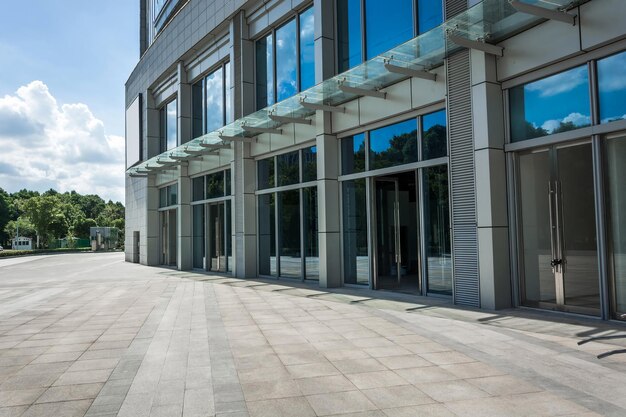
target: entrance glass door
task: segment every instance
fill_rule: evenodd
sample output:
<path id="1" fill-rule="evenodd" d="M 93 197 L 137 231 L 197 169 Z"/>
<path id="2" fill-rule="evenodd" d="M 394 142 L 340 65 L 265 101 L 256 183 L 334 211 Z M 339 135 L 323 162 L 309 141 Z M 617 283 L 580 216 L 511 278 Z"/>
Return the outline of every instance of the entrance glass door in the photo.
<path id="1" fill-rule="evenodd" d="M 592 151 L 590 143 L 585 143 L 539 150 L 519 155 L 518 190 L 520 199 L 521 225 L 521 265 L 523 269 L 523 300 L 525 304 L 593 314 L 599 314 L 600 303 L 594 197 Z"/>
<path id="2" fill-rule="evenodd" d="M 418 233 L 418 221 L 416 183 L 415 171 L 390 176 L 375 178 L 376 253 L 376 287 L 380 289 L 392 289 L 413 292 L 419 292 Z"/>

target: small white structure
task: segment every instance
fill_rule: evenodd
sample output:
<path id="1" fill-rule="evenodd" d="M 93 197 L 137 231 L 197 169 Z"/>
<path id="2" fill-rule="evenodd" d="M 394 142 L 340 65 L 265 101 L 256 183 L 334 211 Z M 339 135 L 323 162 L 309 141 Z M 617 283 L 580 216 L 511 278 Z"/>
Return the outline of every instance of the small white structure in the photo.
<path id="1" fill-rule="evenodd" d="M 32 250 L 32 238 L 26 237 L 19 237 L 19 236 L 13 239 L 12 240 L 12 249 L 15 250 Z"/>

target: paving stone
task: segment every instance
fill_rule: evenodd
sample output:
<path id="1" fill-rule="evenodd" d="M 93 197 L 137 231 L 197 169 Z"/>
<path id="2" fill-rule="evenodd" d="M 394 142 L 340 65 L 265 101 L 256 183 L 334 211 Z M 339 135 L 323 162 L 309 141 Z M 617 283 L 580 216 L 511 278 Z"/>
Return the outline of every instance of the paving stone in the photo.
<path id="1" fill-rule="evenodd" d="M 100 383 L 95 383 L 91 384 L 70 385 L 64 386 L 56 386 L 48 388 L 41 396 L 37 398 L 37 403 L 53 402 L 57 402 L 71 400 L 78 400 L 95 398 L 101 390 L 104 384 Z"/>
<path id="2" fill-rule="evenodd" d="M 295 397 L 293 398 L 287 398 L 258 401 L 248 402 L 247 404 L 250 417 L 291 417 L 295 416 L 302 417 L 315 417 L 316 415 L 308 401 L 303 397 Z"/>
<path id="3" fill-rule="evenodd" d="M 371 410 L 376 410 L 377 408 L 365 395 L 358 391 L 347 391 L 343 392 L 329 393 L 324 394 L 312 395 L 306 397 L 318 416 L 323 416 L 336 414 L 349 413 Z"/>

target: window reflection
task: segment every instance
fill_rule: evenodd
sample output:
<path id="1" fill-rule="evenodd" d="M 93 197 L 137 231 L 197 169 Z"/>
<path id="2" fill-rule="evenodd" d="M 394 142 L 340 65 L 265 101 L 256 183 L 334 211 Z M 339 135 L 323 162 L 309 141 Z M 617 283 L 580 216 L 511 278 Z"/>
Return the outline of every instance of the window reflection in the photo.
<path id="1" fill-rule="evenodd" d="M 354 284 L 369 285 L 369 270 L 370 266 L 368 250 L 366 195 L 366 179 L 358 179 L 360 180 L 346 181 L 342 182 L 343 234 L 344 283 L 349 284 Z"/>
<path id="2" fill-rule="evenodd" d="M 366 0 L 365 5 L 365 20 L 366 60 L 370 59 L 412 38 L 413 36 L 413 0 Z"/>
<path id="3" fill-rule="evenodd" d="M 224 196 L 224 170 L 216 173 L 210 174 L 206 176 L 206 198 L 209 199 L 216 198 Z"/>
<path id="4" fill-rule="evenodd" d="M 317 157 L 316 146 L 311 147 L 303 149 L 302 152 L 302 161 L 303 165 L 302 170 L 303 182 L 313 181 L 317 179 Z"/>
<path id="5" fill-rule="evenodd" d="M 177 100 L 174 99 L 161 108 L 159 115 L 160 119 L 160 151 L 163 152 L 177 147 Z"/>
<path id="6" fill-rule="evenodd" d="M 259 274 L 277 276 L 276 242 L 275 225 L 275 198 L 273 194 L 258 195 L 258 217 L 259 221 L 258 225 L 259 247 Z"/>
<path id="7" fill-rule="evenodd" d="M 303 189 L 303 211 L 304 215 L 303 224 L 305 268 L 305 275 L 306 279 L 319 280 L 319 265 L 318 232 L 317 199 L 317 187 L 309 187 Z"/>
<path id="8" fill-rule="evenodd" d="M 366 153 L 365 136 L 364 132 L 359 134 L 341 139 L 341 158 L 342 174 L 344 175 L 354 173 L 365 172 L 365 161 Z"/>
<path id="9" fill-rule="evenodd" d="M 204 257 L 205 259 L 205 227 L 204 206 L 203 204 L 193 205 L 193 235 L 192 239 L 193 257 L 193 268 L 205 268 Z"/>
<path id="10" fill-rule="evenodd" d="M 424 221 L 426 261 L 427 289 L 428 293 L 435 293 L 447 295 L 452 295 L 452 270 L 449 211 L 448 175 L 446 165 L 427 168 L 423 169 L 424 187 Z"/>
<path id="11" fill-rule="evenodd" d="M 295 151 L 277 156 L 277 186 L 283 186 L 299 183 L 299 152 Z"/>
<path id="12" fill-rule="evenodd" d="M 446 113 L 445 110 L 443 110 L 422 116 L 422 122 L 421 126 L 422 130 L 422 159 L 424 160 L 446 156 L 447 152 L 446 114 Z"/>
<path id="13" fill-rule="evenodd" d="M 615 303 L 614 309 L 618 314 L 622 314 L 626 313 L 626 217 L 624 214 L 624 207 L 626 207 L 626 164 L 623 163 L 626 159 L 626 137 L 607 140 L 607 150 L 606 154 L 607 162 L 610 223 L 609 229 L 611 234 L 612 252 L 612 263 L 615 293 L 614 295 Z"/>
<path id="14" fill-rule="evenodd" d="M 418 34 L 424 33 L 440 25 L 443 21 L 443 9 L 442 0 L 418 0 Z"/>
<path id="15" fill-rule="evenodd" d="M 307 89 L 315 84 L 314 51 L 314 9 L 311 7 L 302 13 L 299 18 L 300 20 L 300 92 Z"/>
<path id="16" fill-rule="evenodd" d="M 606 123 L 617 120 L 626 119 L 626 101 L 624 98 L 626 94 L 626 51 L 603 59 L 597 62 L 598 83 L 599 97 L 600 119 L 600 123 Z"/>
<path id="17" fill-rule="evenodd" d="M 234 121 L 233 115 L 232 102 L 231 79 L 230 66 L 230 62 L 227 62 L 224 66 L 224 74 L 225 101 L 224 105 L 225 113 L 225 120 L 224 124 L 228 124 Z"/>
<path id="18" fill-rule="evenodd" d="M 294 190 L 277 193 L 279 203 L 278 222 L 279 220 L 280 264 L 280 276 L 297 278 L 302 276 L 302 264 L 300 234 L 300 205 L 299 190 Z"/>
<path id="19" fill-rule="evenodd" d="M 377 169 L 414 162 L 418 161 L 417 148 L 417 123 L 416 119 L 411 119 L 406 121 L 374 130 L 370 131 L 370 136 L 369 169 Z"/>
<path id="20" fill-rule="evenodd" d="M 204 192 L 205 187 L 204 186 L 204 176 L 200 177 L 197 177 L 192 179 L 192 201 L 197 201 L 205 199 Z"/>
<path id="21" fill-rule="evenodd" d="M 280 101 L 291 96 L 297 92 L 296 76 L 297 66 L 296 41 L 296 24 L 295 20 L 291 20 L 276 31 L 276 75 L 277 97 L 276 101 Z"/>
<path id="22" fill-rule="evenodd" d="M 587 66 L 585 65 L 530 83 L 512 88 L 509 92 L 511 131 L 511 138 L 514 142 L 567 131 L 587 126 L 591 123 L 590 114 L 589 79 Z"/>
<path id="23" fill-rule="evenodd" d="M 261 109 L 269 105 L 274 104 L 273 65 L 274 60 L 273 41 L 273 35 L 271 34 L 256 42 L 256 88 L 257 108 Z"/>
<path id="24" fill-rule="evenodd" d="M 361 63 L 363 58 L 362 53 L 361 7 L 361 0 L 337 0 L 337 16 L 338 43 L 339 73 L 343 72 Z"/>
<path id="25" fill-rule="evenodd" d="M 271 188 L 275 187 L 274 175 L 274 157 L 270 157 L 259 161 L 257 163 L 258 189 L 262 189 Z"/>
<path id="26" fill-rule="evenodd" d="M 223 126 L 224 122 L 223 91 L 223 71 L 221 67 L 218 70 L 208 75 L 205 80 L 205 86 L 206 90 L 205 99 L 205 117 L 206 123 L 205 132 L 211 132 Z"/>

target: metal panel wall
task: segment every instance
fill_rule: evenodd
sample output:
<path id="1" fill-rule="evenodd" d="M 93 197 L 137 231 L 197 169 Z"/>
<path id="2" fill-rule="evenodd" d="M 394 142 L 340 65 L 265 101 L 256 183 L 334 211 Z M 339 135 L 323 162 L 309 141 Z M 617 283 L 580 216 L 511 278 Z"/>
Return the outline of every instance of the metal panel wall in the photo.
<path id="1" fill-rule="evenodd" d="M 450 57 L 447 63 L 449 129 L 450 151 L 450 180 L 451 190 L 454 280 L 454 291 L 455 303 L 480 307 L 476 205 L 475 170 L 471 97 L 471 84 L 469 66 L 469 51 L 465 50 Z"/>

